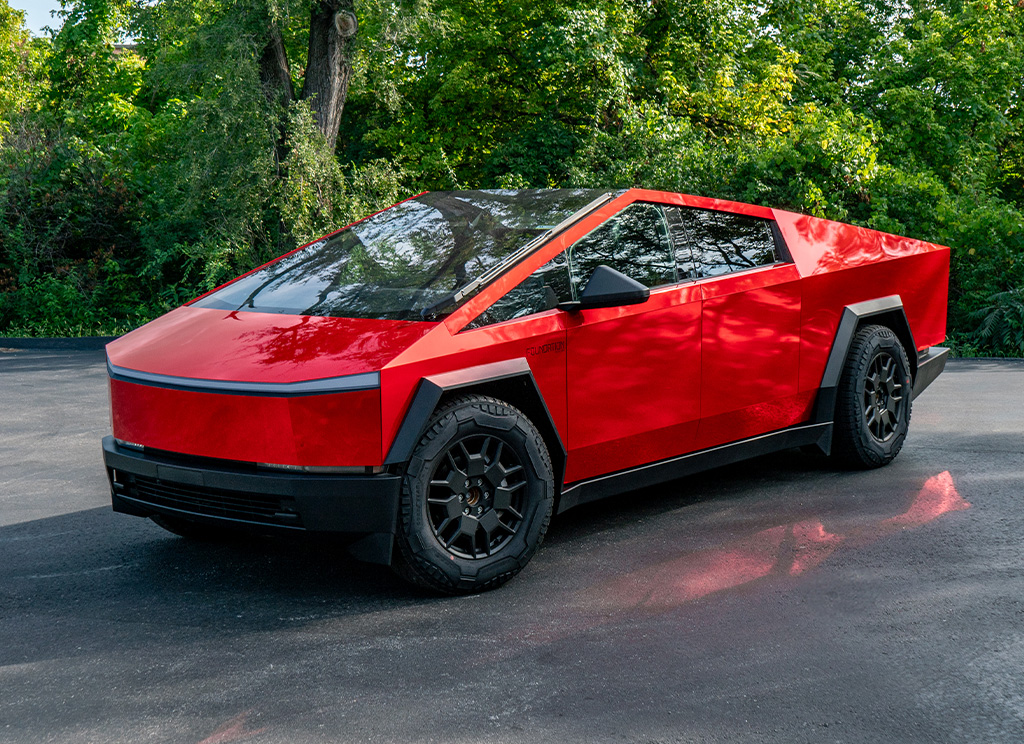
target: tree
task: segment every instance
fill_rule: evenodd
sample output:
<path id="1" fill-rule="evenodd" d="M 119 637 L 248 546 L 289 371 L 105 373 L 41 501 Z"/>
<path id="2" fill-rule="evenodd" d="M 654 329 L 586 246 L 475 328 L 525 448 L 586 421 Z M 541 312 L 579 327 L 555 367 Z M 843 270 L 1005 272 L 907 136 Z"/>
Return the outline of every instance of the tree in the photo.
<path id="1" fill-rule="evenodd" d="M 961 349 L 1012 350 L 1017 343 L 1024 272 L 1024 77 L 1024 0 L 560 0 L 359 0 L 266 0 L 64 0 L 63 26 L 52 40 L 31 40 L 5 0 L 0 2 L 0 327 L 58 331 L 47 308 L 76 308 L 75 327 L 113 330 L 147 317 L 252 266 L 421 189 L 533 186 L 650 187 L 767 204 L 944 243 L 952 247 L 950 323 Z M 126 31 L 138 42 L 134 53 L 116 44 Z"/>
<path id="2" fill-rule="evenodd" d="M 352 74 L 352 63 L 358 22 L 356 17 L 354 0 L 312 0 L 309 10 L 308 43 L 302 87 L 298 99 L 307 103 L 330 150 L 334 149 Z M 280 19 L 274 17 L 273 9 L 270 8 L 267 36 L 260 59 L 260 75 L 269 100 L 286 106 L 296 99 L 292 78 L 291 66 L 280 26 Z"/>

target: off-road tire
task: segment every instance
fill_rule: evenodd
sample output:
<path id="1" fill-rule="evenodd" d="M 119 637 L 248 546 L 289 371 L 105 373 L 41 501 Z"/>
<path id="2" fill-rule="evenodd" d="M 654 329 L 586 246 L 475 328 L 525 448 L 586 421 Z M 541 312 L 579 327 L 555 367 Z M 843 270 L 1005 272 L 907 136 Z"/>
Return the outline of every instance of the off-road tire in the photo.
<path id="1" fill-rule="evenodd" d="M 406 468 L 400 498 L 400 511 L 392 567 L 400 577 L 424 589 L 447 594 L 467 594 L 495 588 L 512 578 L 525 566 L 542 543 L 552 514 L 554 487 L 551 460 L 542 436 L 525 414 L 503 401 L 480 395 L 463 395 L 449 401 L 433 414 Z"/>
<path id="2" fill-rule="evenodd" d="M 850 467 L 865 469 L 876 468 L 890 463 L 900 451 L 909 428 L 912 397 L 911 368 L 905 351 L 897 336 L 886 326 L 868 325 L 859 330 L 854 337 L 843 368 L 838 389 L 833 439 L 833 455 L 841 462 Z"/>

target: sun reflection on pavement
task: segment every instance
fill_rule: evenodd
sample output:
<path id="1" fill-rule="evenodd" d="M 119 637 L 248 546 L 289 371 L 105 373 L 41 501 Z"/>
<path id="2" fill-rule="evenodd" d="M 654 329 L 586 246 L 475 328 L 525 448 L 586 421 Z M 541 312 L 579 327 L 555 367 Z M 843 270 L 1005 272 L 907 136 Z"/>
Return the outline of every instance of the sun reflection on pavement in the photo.
<path id="1" fill-rule="evenodd" d="M 199 744 L 226 744 L 244 740 L 264 732 L 267 728 L 247 729 L 247 719 L 252 711 L 246 711 L 233 718 L 221 726 L 208 737 L 199 742 Z"/>
<path id="2" fill-rule="evenodd" d="M 950 473 L 946 471 L 927 480 L 905 513 L 875 523 L 857 527 L 840 534 L 831 534 L 819 520 L 809 520 L 770 528 L 718 548 L 686 555 L 612 579 L 587 590 L 588 604 L 606 610 L 647 609 L 667 609 L 724 590 L 740 586 L 772 574 L 796 576 L 818 566 L 842 545 L 862 546 L 900 530 L 922 526 L 949 512 L 967 509 L 971 505 L 957 492 Z"/>
<path id="3" fill-rule="evenodd" d="M 573 614 L 558 621 L 520 630 L 517 635 L 520 640 L 531 645 L 553 642 L 639 612 L 656 613 L 666 611 L 722 591 L 739 587 L 770 576 L 798 576 L 819 566 L 840 548 L 860 548 L 897 532 L 923 526 L 950 512 L 968 509 L 970 505 L 957 491 L 950 473 L 946 471 L 927 479 L 905 512 L 898 515 L 836 533 L 829 532 L 821 521 L 814 519 L 775 526 L 717 548 L 690 553 L 618 576 L 580 591 L 567 602 Z"/>
<path id="4" fill-rule="evenodd" d="M 970 507 L 969 503 L 961 497 L 955 487 L 951 474 L 946 471 L 929 479 L 906 512 L 883 522 L 881 526 L 889 530 L 907 527 L 918 527 L 932 521 L 949 512 L 964 510 Z"/>

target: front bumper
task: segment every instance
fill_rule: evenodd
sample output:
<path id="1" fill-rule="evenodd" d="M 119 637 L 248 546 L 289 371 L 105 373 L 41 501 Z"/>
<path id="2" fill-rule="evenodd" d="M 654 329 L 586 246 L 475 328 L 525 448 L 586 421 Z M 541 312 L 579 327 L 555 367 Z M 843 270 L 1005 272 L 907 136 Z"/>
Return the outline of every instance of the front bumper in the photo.
<path id="1" fill-rule="evenodd" d="M 103 439 L 103 453 L 111 488 L 114 511 L 146 517 L 157 515 L 177 516 L 212 525 L 270 533 L 342 533 L 359 537 L 348 548 L 355 557 L 371 562 L 389 564 L 397 518 L 401 477 L 393 474 L 359 475 L 296 474 L 269 472 L 239 464 L 180 459 L 136 451 L 119 446 L 110 435 Z"/>

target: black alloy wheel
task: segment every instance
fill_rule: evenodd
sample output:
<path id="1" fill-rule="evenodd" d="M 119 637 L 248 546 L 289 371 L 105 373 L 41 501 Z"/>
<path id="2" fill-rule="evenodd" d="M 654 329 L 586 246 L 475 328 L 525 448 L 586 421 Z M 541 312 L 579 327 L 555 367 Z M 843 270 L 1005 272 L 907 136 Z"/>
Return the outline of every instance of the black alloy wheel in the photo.
<path id="1" fill-rule="evenodd" d="M 905 404 L 905 392 L 909 387 L 904 385 L 897 362 L 887 351 L 879 351 L 872 360 L 865 381 L 863 395 L 863 414 L 868 431 L 877 442 L 884 443 L 896 435 L 902 418 L 902 409 Z"/>
<path id="2" fill-rule="evenodd" d="M 910 365 L 903 347 L 895 333 L 885 326 L 871 325 L 858 330 L 851 344 L 839 383 L 833 441 L 833 453 L 841 460 L 854 467 L 873 468 L 887 464 L 899 453 L 908 431 L 911 412 L 912 384 Z"/>
<path id="3" fill-rule="evenodd" d="M 501 439 L 491 435 L 477 435 L 461 439 L 448 446 L 443 457 L 437 461 L 430 481 L 427 502 L 428 520 L 436 538 L 449 552 L 461 558 L 476 559 L 485 557 L 500 549 L 510 541 L 522 525 L 527 483 L 525 471 L 515 450 Z"/>
<path id="4" fill-rule="evenodd" d="M 392 567 L 403 578 L 419 586 L 446 594 L 466 594 L 496 587 L 518 574 L 540 546 L 550 520 L 554 498 L 552 467 L 544 440 L 532 422 L 519 410 L 502 401 L 479 395 L 464 395 L 447 402 L 433 415 L 405 471 Z"/>

